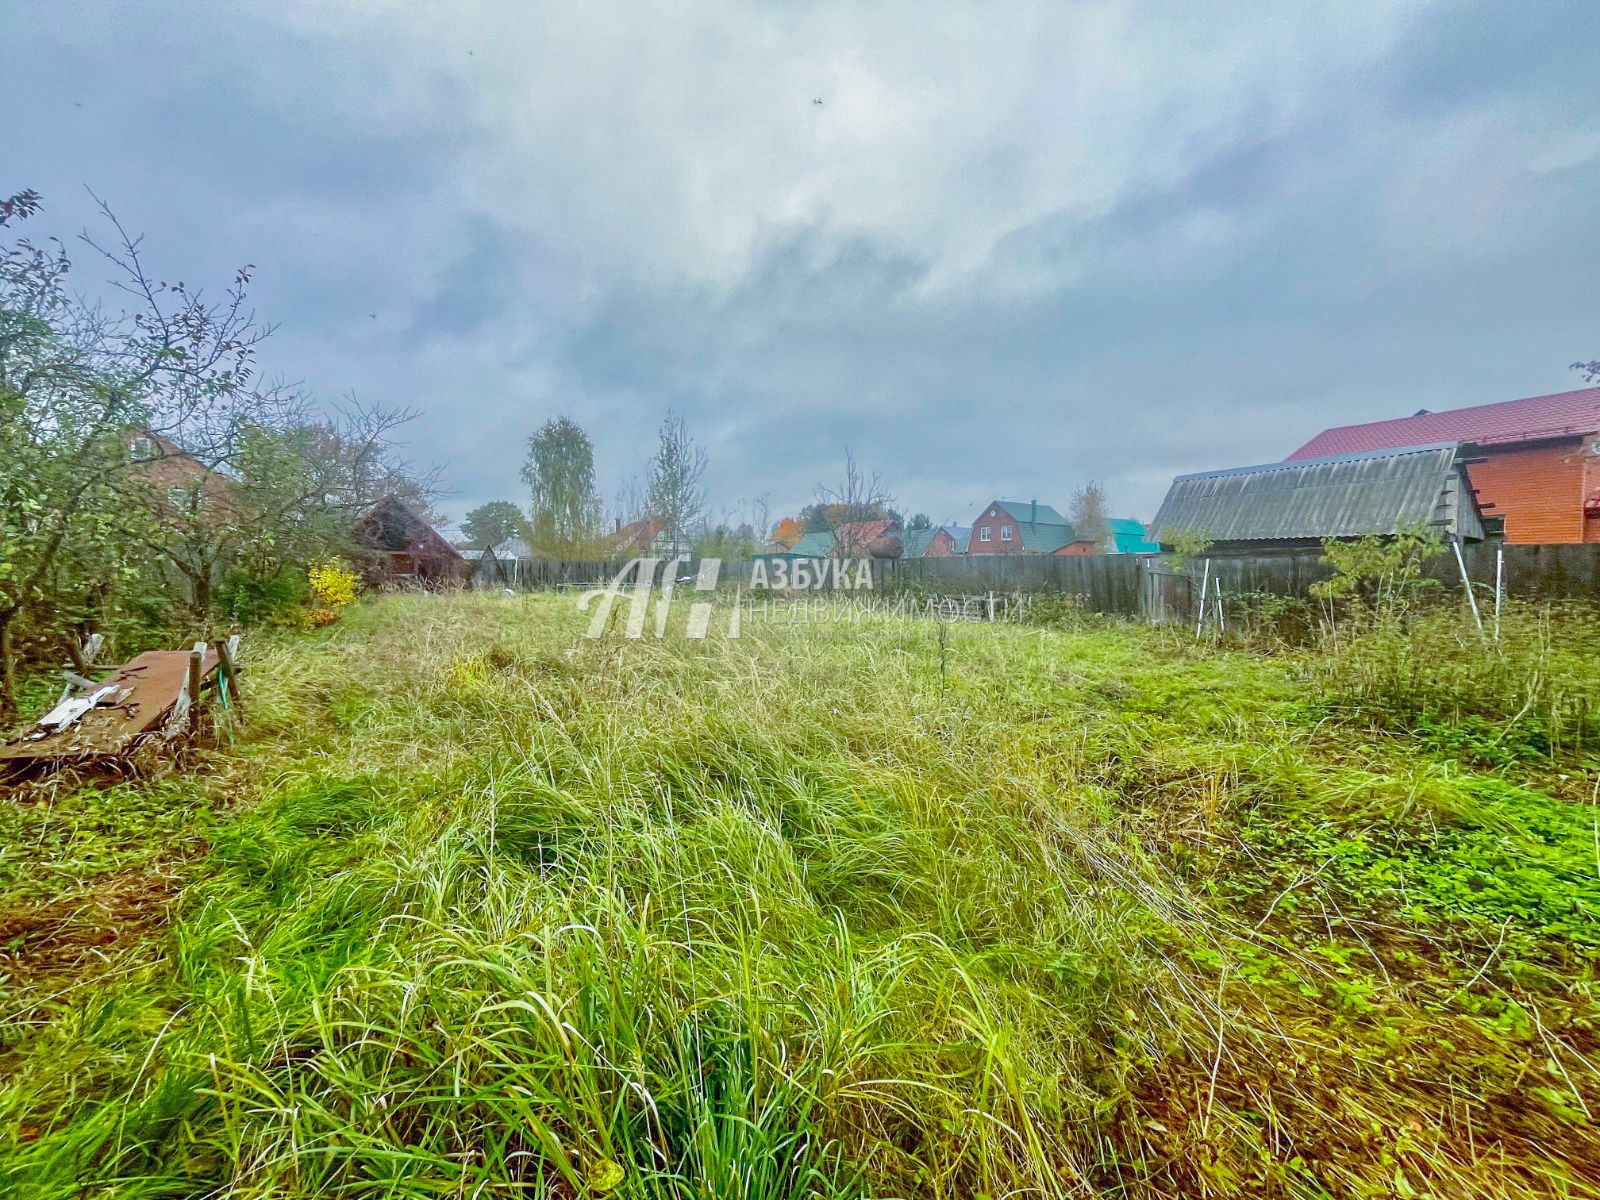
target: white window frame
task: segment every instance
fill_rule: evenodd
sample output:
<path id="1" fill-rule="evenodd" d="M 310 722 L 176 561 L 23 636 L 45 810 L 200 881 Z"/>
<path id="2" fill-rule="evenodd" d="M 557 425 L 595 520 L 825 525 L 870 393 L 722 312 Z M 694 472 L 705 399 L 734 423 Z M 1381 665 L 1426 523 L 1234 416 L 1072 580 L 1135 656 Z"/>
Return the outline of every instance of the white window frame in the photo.
<path id="1" fill-rule="evenodd" d="M 1009 542 L 1013 540 L 1013 528 L 1009 526 L 1003 526 L 1001 529 L 1001 542 Z"/>
<path id="2" fill-rule="evenodd" d="M 992 539 L 991 535 L 992 531 L 990 527 L 981 527 L 979 533 L 980 542 L 990 542 Z"/>

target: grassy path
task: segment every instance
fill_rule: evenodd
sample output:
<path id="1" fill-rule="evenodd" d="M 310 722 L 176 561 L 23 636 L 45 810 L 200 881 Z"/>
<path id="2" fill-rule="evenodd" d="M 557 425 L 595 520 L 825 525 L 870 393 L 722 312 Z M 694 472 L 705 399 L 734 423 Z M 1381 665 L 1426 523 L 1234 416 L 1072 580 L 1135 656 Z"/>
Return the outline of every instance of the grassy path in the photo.
<path id="1" fill-rule="evenodd" d="M 252 665 L 252 725 L 238 743 L 189 775 L 0 806 L 0 1182 L 26 1197 L 607 1195 L 646 1197 L 931 1196 L 1591 1196 L 1600 1194 L 1600 1065 L 1595 1002 L 1600 860 L 1582 760 L 1463 757 L 1443 733 L 1420 739 L 1329 712 L 1304 660 L 1205 650 L 1151 630 L 952 627 L 944 644 L 926 622 L 746 629 L 740 641 L 589 642 L 568 598 L 395 597 L 361 606 L 331 631 L 264 645 Z"/>

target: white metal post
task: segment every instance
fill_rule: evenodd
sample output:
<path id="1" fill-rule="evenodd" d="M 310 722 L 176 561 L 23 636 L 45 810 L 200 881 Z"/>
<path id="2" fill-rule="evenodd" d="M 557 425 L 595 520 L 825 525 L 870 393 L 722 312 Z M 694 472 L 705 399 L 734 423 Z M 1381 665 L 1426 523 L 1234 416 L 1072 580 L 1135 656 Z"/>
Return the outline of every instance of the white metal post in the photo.
<path id="1" fill-rule="evenodd" d="M 1503 586 L 1503 543 L 1497 544 L 1494 606 L 1494 639 L 1497 643 L 1500 638 L 1500 615 Z"/>
<path id="2" fill-rule="evenodd" d="M 1471 610 L 1480 633 L 1483 631 L 1483 625 L 1472 587 L 1471 581 L 1468 575 L 1458 537 L 1452 536 L 1451 541 Z"/>

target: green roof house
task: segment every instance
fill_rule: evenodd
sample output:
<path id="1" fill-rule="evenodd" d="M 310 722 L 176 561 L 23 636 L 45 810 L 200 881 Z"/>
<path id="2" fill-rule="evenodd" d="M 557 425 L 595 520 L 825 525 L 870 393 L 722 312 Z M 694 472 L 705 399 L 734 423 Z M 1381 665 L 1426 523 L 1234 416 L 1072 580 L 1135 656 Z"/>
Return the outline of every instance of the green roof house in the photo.
<path id="1" fill-rule="evenodd" d="M 983 511 L 973 524 L 967 552 L 974 555 L 1005 554 L 1053 555 L 1060 554 L 1093 553 L 1092 545 L 1079 542 L 1071 523 L 1053 507 L 1033 501 L 996 500 Z"/>
<path id="2" fill-rule="evenodd" d="M 835 543 L 835 536 L 830 530 L 807 532 L 788 549 L 773 550 L 755 557 L 769 561 L 800 559 L 820 559 L 829 557 Z"/>

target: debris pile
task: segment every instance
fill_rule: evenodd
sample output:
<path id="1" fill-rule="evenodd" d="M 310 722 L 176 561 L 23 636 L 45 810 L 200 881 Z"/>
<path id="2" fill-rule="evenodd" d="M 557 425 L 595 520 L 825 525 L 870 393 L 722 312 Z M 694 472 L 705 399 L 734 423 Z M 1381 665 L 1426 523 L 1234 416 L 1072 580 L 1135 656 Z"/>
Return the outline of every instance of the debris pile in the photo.
<path id="1" fill-rule="evenodd" d="M 202 705 L 216 698 L 232 709 L 240 705 L 236 665 L 237 637 L 209 645 L 199 641 L 189 650 L 144 652 L 97 681 L 88 677 L 96 670 L 90 666 L 101 644 L 96 636 L 75 656 L 82 664 L 80 671 L 63 670 L 66 687 L 54 708 L 16 739 L 0 744 L 0 780 L 66 765 L 113 765 L 130 757 L 136 748 L 151 741 L 169 741 L 195 729 Z"/>

